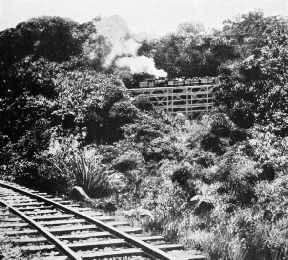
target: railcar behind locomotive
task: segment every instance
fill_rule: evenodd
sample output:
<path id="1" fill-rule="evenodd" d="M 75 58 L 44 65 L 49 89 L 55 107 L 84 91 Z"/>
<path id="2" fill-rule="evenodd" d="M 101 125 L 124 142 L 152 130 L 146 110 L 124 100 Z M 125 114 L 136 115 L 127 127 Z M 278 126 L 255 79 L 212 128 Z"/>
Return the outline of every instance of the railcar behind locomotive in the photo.
<path id="1" fill-rule="evenodd" d="M 196 85 L 215 84 L 217 79 L 217 78 L 212 77 L 200 78 L 197 77 L 193 78 L 177 78 L 173 79 L 163 78 L 152 78 L 146 79 L 143 81 L 139 82 L 139 87 L 142 88 L 164 87 L 187 86 Z"/>

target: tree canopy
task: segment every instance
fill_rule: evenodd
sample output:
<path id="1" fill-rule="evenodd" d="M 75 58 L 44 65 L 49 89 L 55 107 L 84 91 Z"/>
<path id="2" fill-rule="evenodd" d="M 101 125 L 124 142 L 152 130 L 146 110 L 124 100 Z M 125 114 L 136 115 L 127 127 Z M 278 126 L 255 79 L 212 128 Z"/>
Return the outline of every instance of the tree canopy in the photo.
<path id="1" fill-rule="evenodd" d="M 28 56 L 32 56 L 35 60 L 41 57 L 52 61 L 61 62 L 69 60 L 71 56 L 76 56 L 82 54 L 82 44 L 84 43 L 92 29 L 89 26 L 81 25 L 71 20 L 58 17 L 43 16 L 45 17 L 35 18 L 31 19 L 25 22 L 20 23 L 14 28 L 5 30 L 0 33 L 0 49 L 1 47 L 0 60 L 5 64 L 11 64 L 19 61 Z"/>
<path id="2" fill-rule="evenodd" d="M 224 63 L 221 68 L 223 73 L 228 79 L 224 88 L 223 99 L 230 108 L 232 108 L 231 113 L 235 118 L 234 112 L 239 114 L 239 110 L 242 110 L 248 107 L 247 113 L 253 114 L 257 123 L 268 126 L 270 125 L 276 132 L 282 135 L 286 135 L 288 127 L 286 120 L 287 116 L 287 89 L 287 72 L 288 22 L 288 18 L 278 17 L 264 17 L 262 13 L 255 12 L 244 15 L 234 21 L 227 21 L 224 30 L 224 36 L 234 47 L 240 58 Z M 245 116 L 242 118 L 236 116 L 240 124 L 245 120 Z"/>

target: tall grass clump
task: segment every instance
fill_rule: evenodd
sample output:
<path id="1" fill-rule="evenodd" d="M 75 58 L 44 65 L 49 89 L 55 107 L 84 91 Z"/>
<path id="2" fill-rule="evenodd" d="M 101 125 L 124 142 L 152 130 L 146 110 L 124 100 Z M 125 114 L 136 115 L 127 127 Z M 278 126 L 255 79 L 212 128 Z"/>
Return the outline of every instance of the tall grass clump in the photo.
<path id="1" fill-rule="evenodd" d="M 102 158 L 95 155 L 91 157 L 84 153 L 77 154 L 76 153 L 72 155 L 71 161 L 72 173 L 75 178 L 75 184 L 83 188 L 90 196 L 95 197 L 101 197 L 110 194 L 110 185 L 109 180 L 113 172 L 108 166 L 101 163 Z"/>

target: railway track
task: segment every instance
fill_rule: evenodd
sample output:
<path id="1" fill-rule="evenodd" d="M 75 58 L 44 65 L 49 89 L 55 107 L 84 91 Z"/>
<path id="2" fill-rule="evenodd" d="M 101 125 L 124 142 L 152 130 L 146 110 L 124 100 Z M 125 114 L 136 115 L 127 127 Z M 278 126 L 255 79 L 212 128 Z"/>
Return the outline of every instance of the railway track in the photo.
<path id="1" fill-rule="evenodd" d="M 27 253 L 41 255 L 36 259 L 49 260 L 64 260 L 68 259 L 75 260 L 102 259 L 150 259 L 173 260 L 179 259 L 188 260 L 203 260 L 206 258 L 200 255 L 188 256 L 182 253 L 183 246 L 179 244 L 166 244 L 162 236 L 144 236 L 141 229 L 129 226 L 129 223 L 125 221 L 120 221 L 111 216 L 107 216 L 90 208 L 85 208 L 71 202 L 50 195 L 25 188 L 15 184 L 0 181 L 0 227 L 10 239 L 14 243 Z"/>

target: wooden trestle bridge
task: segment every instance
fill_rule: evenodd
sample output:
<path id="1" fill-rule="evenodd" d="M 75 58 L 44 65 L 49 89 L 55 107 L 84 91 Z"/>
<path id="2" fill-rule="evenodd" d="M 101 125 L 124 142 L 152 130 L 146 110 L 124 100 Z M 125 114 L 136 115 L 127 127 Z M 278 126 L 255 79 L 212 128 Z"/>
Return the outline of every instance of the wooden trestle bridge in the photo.
<path id="1" fill-rule="evenodd" d="M 168 86 L 129 89 L 129 92 L 135 95 L 139 95 L 148 97 L 153 106 L 158 109 L 161 109 L 173 114 L 178 113 L 182 113 L 188 118 L 196 118 L 204 113 L 206 113 L 213 109 L 214 105 L 215 95 L 212 90 L 216 83 L 210 82 L 207 84 L 200 84 L 202 83 L 193 84 L 192 82 L 188 85 L 173 85 L 168 82 Z"/>

